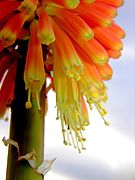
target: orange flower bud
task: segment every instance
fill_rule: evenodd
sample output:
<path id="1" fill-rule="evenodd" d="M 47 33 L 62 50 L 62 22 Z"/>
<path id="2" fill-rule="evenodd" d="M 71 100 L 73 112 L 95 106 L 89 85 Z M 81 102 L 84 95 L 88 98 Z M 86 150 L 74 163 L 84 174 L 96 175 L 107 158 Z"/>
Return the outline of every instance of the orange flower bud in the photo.
<path id="1" fill-rule="evenodd" d="M 118 7 L 123 5 L 124 1 L 122 0 L 97 0 L 97 2 L 100 2 L 111 5 L 111 6 Z"/>
<path id="2" fill-rule="evenodd" d="M 110 26 L 112 23 L 112 18 L 107 15 L 104 13 L 102 12 L 104 11 L 100 11 L 94 8 L 92 8 L 92 5 L 95 5 L 93 4 L 89 6 L 88 6 L 85 4 L 81 4 L 77 7 L 76 11 L 79 13 L 80 17 L 82 17 L 85 21 L 90 27 L 93 27 L 97 26 L 106 27 Z"/>
<path id="3" fill-rule="evenodd" d="M 96 39 L 108 49 L 115 50 L 113 51 L 118 51 L 122 49 L 123 47 L 123 45 L 121 41 L 118 37 L 116 33 L 115 35 L 109 28 L 105 28 L 97 27 L 98 28 L 94 28 L 94 34 Z"/>
<path id="4" fill-rule="evenodd" d="M 7 23 L 0 32 L 0 46 L 4 48 L 5 48 L 12 45 L 15 41 L 18 35 L 21 30 L 21 29 L 25 22 L 29 17 L 30 16 L 20 13 L 18 14 L 13 16 Z"/>
<path id="5" fill-rule="evenodd" d="M 120 57 L 121 56 L 121 52 L 119 51 L 107 50 L 107 52 L 110 58 L 116 59 Z"/>
<path id="6" fill-rule="evenodd" d="M 40 39 L 42 44 L 44 44 L 48 45 L 55 41 L 55 37 L 52 25 L 50 19 L 50 18 L 43 8 L 40 8 L 38 11 L 39 18 L 38 25 L 38 36 Z"/>
<path id="7" fill-rule="evenodd" d="M 112 78 L 113 71 L 110 65 L 108 64 L 106 64 L 102 66 L 96 66 L 103 80 L 108 80 Z"/>

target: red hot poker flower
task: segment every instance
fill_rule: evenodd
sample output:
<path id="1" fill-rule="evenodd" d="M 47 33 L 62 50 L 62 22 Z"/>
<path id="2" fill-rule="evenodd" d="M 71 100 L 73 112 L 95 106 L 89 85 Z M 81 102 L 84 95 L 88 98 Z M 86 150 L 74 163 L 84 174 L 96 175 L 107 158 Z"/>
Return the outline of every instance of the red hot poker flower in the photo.
<path id="1" fill-rule="evenodd" d="M 60 116 L 64 142 L 64 144 L 72 144 L 69 140 L 71 135 L 73 146 L 77 147 L 80 153 L 80 145 L 84 148 L 82 144 L 85 140 L 82 134 L 82 132 L 89 123 L 87 109 L 85 103 L 85 99 L 88 103 L 91 110 L 94 104 L 101 115 L 106 125 L 110 125 L 104 118 L 106 111 L 102 105 L 108 98 L 106 90 L 107 89 L 103 81 L 106 80 L 111 79 L 113 71 L 109 64 L 109 58 L 116 58 L 120 57 L 122 48 L 122 43 L 121 39 L 125 36 L 125 32 L 114 21 L 114 17 L 118 15 L 117 8 L 123 5 L 123 0 L 41 0 L 18 0 L 8 1 L 0 2 L 0 6 L 1 10 L 0 15 L 0 66 L 1 78 L 9 66 L 6 58 L 4 63 L 2 54 L 10 48 L 17 52 L 16 47 L 23 41 L 29 42 L 24 74 L 25 87 L 28 89 L 28 102 L 26 102 L 26 108 L 30 108 L 32 105 L 30 100 L 31 94 L 34 94 L 37 99 L 38 107 L 40 109 L 39 95 L 45 81 L 45 77 L 51 78 L 52 84 L 47 89 L 53 88 L 56 93 L 56 101 L 59 118 Z M 5 100 L 3 98 L 0 108 L 4 109 L 0 112 L 5 112 Z M 0 91 L 1 94 L 6 93 L 5 87 L 4 90 Z M 46 57 L 42 55 L 46 53 Z M 2 88 L 5 86 L 2 83 Z"/>
<path id="2" fill-rule="evenodd" d="M 44 68 L 43 55 L 42 50 L 41 43 L 37 35 L 38 23 L 38 22 L 39 21 L 35 20 L 31 23 L 30 28 L 30 36 L 31 34 L 28 50 L 26 60 L 25 68 L 24 72 L 24 76 L 25 86 L 27 90 L 28 88 L 28 100 L 26 103 L 26 108 L 30 108 L 31 106 L 30 98 L 31 94 L 31 93 L 35 93 L 36 99 L 37 97 L 38 108 L 40 109 L 39 101 L 39 97 L 38 97 L 43 85 L 45 81 L 45 73 Z"/>

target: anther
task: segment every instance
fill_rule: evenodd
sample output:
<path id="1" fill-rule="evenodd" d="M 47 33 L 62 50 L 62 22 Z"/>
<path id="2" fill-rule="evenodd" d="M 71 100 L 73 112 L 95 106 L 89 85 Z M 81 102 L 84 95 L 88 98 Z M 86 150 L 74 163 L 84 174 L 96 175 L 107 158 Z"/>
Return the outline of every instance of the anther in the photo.
<path id="1" fill-rule="evenodd" d="M 25 104 L 26 109 L 31 109 L 32 108 L 32 104 L 31 101 L 27 101 Z"/>
<path id="2" fill-rule="evenodd" d="M 108 126 L 111 124 L 109 122 L 105 120 L 104 123 L 107 127 Z"/>
<path id="3" fill-rule="evenodd" d="M 68 142 L 65 140 L 62 142 L 66 145 L 68 145 Z"/>

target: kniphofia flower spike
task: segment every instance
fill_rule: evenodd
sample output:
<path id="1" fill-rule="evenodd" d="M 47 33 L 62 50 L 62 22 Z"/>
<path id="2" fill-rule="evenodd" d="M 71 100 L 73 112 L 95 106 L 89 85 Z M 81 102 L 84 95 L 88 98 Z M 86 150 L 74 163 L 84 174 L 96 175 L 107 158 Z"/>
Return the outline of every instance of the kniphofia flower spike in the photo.
<path id="1" fill-rule="evenodd" d="M 39 0 L 17 0 L 7 0 L 5 1 L 0 1 L 0 80 L 2 80 L 5 75 L 5 80 L 1 82 L 0 97 L 0 118 L 4 115 L 9 100 L 13 100 L 16 66 L 20 44 L 23 41 L 28 42 L 28 48 L 24 73 L 24 79 L 26 90 L 28 90 L 28 100 L 26 103 L 26 108 L 31 108 L 31 93 L 37 99 L 38 109 L 40 109 L 39 95 L 47 77 L 50 78 L 52 83 L 47 87 L 46 92 L 52 88 L 56 94 L 57 118 L 61 119 L 62 132 L 64 140 L 64 144 L 72 144 L 80 150 L 80 145 L 84 149 L 83 145 L 84 139 L 82 132 L 89 123 L 89 119 L 87 109 L 86 100 L 91 110 L 94 104 L 97 109 L 103 118 L 105 125 L 110 124 L 104 119 L 104 115 L 107 113 L 102 104 L 108 99 L 107 93 L 107 89 L 103 81 L 111 79 L 113 71 L 109 63 L 109 58 L 116 59 L 121 56 L 122 44 L 121 39 L 125 36 L 125 32 L 114 21 L 114 19 L 117 15 L 117 8 L 123 5 L 123 0 Z M 8 87 L 11 91 L 7 91 Z M 12 53 L 12 59 L 10 56 Z"/>

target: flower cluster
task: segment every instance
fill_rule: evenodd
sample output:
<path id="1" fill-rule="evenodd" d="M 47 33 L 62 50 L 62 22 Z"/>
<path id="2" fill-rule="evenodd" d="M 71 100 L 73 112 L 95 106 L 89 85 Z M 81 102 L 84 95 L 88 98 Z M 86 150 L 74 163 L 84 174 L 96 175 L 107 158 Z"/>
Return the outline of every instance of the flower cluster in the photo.
<path id="1" fill-rule="evenodd" d="M 104 118 L 106 111 L 102 105 L 102 102 L 106 102 L 107 98 L 106 87 L 103 81 L 111 79 L 112 75 L 112 69 L 109 64 L 109 58 L 117 58 L 121 56 L 122 44 L 121 39 L 125 36 L 125 32 L 113 21 L 117 14 L 117 8 L 123 4 L 123 0 L 40 0 L 7 0 L 3 1 L 0 1 L 0 79 L 1 83 L 0 94 L 0 118 L 4 115 L 7 105 L 10 104 L 14 97 L 14 88 L 16 72 L 17 59 L 19 58 L 18 49 L 22 41 L 28 42 L 28 47 L 24 73 L 24 79 L 26 90 L 28 90 L 28 99 L 26 103 L 26 108 L 32 108 L 31 98 L 31 94 L 34 94 L 37 100 L 38 108 L 40 109 L 39 95 L 47 77 L 50 77 L 52 81 L 52 86 L 56 94 L 56 101 L 58 117 L 61 121 L 62 131 L 65 145 L 70 144 L 70 138 L 74 145 L 80 151 L 80 146 L 85 139 L 82 134 L 82 132 L 89 123 L 89 119 L 86 104 L 85 104 L 87 100 L 91 110 L 94 104 L 95 106 L 103 118 L 106 125 L 109 123 Z M 46 48 L 46 56 L 43 56 L 44 50 L 44 45 Z"/>

